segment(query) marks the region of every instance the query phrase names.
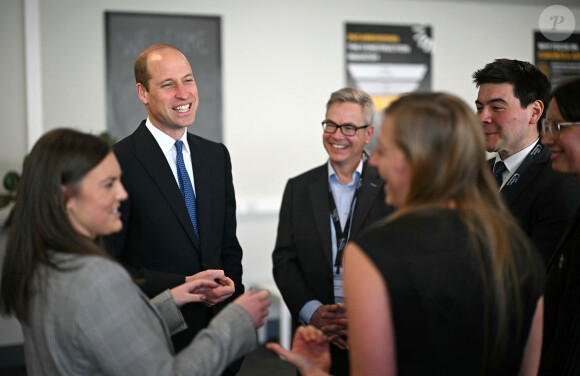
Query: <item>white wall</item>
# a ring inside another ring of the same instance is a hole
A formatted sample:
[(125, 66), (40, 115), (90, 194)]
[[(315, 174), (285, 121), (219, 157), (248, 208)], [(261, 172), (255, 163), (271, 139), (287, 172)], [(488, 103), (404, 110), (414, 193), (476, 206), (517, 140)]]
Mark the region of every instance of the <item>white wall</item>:
[[(538, 18), (545, 6), (514, 5), (495, 3), (429, 1), (329, 0), (296, 0), (289, 2), (266, 0), (229, 0), (207, 1), (179, 0), (102, 0), (98, 1), (38, 0), (40, 4), (40, 23), (43, 102), (32, 105), (42, 106), (45, 130), (63, 126), (71, 126), (87, 131), (100, 132), (106, 128), (104, 11), (146, 12), (219, 16), (222, 20), (224, 138), (232, 156), (234, 180), (239, 206), (239, 237), (245, 252), (245, 282), (249, 285), (271, 279), (271, 252), (274, 242), (278, 208), (285, 182), (290, 177), (324, 162), (327, 157), (322, 147), (320, 123), (324, 115), (324, 105), (331, 92), (345, 85), (344, 48), (344, 26), (346, 22), (408, 24), (422, 23), (432, 26), (435, 49), (433, 53), (433, 89), (455, 93), (472, 104), (477, 92), (471, 82), (471, 73), (496, 58), (505, 57), (533, 61), (533, 30), (538, 29)], [(18, 168), (26, 150), (24, 72), (23, 0), (1, 0), (0, 5), (0, 80), (3, 88), (0, 92), (0, 177), (9, 169)], [(580, 25), (580, 5), (571, 9)], [(136, 113), (135, 125), (145, 116)], [(201, 107), (204, 99), (200, 92)]]
[[(411, 24), (420, 23), (432, 25), (435, 44), (433, 59), (433, 89), (456, 93), (471, 104), (477, 93), (471, 81), (471, 73), (495, 58), (504, 57), (533, 60), (533, 30), (538, 28), (538, 18), (544, 6), (519, 6), (511, 5), (421, 1), (351, 1), (299, 0), (288, 2), (265, 0), (238, 1), (234, 0), (208, 1), (174, 0), (119, 0), (83, 1), (47, 0), (40, 3), (41, 24), (45, 129), (67, 125), (97, 132), (106, 128), (104, 11), (128, 11), (214, 15), (222, 16), (224, 139), (231, 153), (235, 187), (241, 213), (277, 211), (285, 182), (288, 178), (323, 162), (326, 156), (321, 144), (321, 131), (319, 123), (324, 118), (324, 105), (331, 92), (345, 85), (344, 50), (344, 22)], [(268, 236), (243, 245), (251, 252), (262, 252), (264, 261), (274, 244)], [(264, 279), (270, 276), (268, 263), (265, 273), (251, 274)], [(135, 125), (145, 116), (136, 113)], [(575, 13), (580, 23), (580, 8), (574, 8)], [(203, 107), (203, 92), (199, 103)]]
[[(477, 92), (471, 82), (471, 73), (494, 58), (505, 57), (533, 60), (532, 30), (537, 29), (542, 6), (482, 5), (474, 3), (364, 0), (358, 1), (298, 0), (289, 2), (265, 0), (238, 1), (234, 0), (208, 1), (174, 0), (114, 0), (88, 1), (47, 0), (40, 1), (45, 129), (63, 126), (76, 126), (84, 130), (101, 131), (106, 127), (104, 10), (215, 15), (222, 16), (223, 60), (224, 138), (232, 156), (237, 197), (242, 205), (261, 200), (279, 201), (286, 179), (324, 160), (319, 123), (324, 115), (324, 105), (330, 92), (345, 85), (344, 56), (344, 22), (394, 23), (401, 24), (423, 23), (431, 25), (436, 46), (433, 56), (433, 89), (454, 92), (472, 104)], [(577, 18), (580, 23), (580, 8), (574, 8)], [(136, 114), (136, 125), (145, 114)], [(203, 107), (203, 92), (199, 103)]]
[[(23, 0), (0, 0), (0, 81), (1, 85), (0, 96), (0, 176), (1, 179), (8, 170), (16, 169), (20, 170), (23, 156), (26, 149), (26, 118), (24, 60)], [(0, 184), (0, 192), (3, 192), (3, 186)]]

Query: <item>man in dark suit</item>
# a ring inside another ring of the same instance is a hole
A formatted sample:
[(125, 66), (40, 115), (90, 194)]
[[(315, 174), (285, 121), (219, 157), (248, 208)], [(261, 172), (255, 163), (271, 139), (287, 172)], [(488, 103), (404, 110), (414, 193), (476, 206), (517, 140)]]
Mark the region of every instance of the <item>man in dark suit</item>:
[(374, 167), (368, 165), (363, 149), (372, 138), (373, 128), (374, 105), (369, 95), (358, 89), (344, 88), (332, 94), (327, 104), (326, 118), (323, 122), (323, 144), (329, 156), (328, 162), (288, 181), (282, 201), (276, 244), (273, 253), (273, 272), (276, 283), (293, 317), (294, 325), (313, 325), (323, 330), (331, 340), (332, 375), (349, 375), (346, 339), (347, 313), (343, 311), (342, 270), (342, 250), (346, 241), (374, 222), (387, 216), (393, 210), (385, 204), (384, 184)]
[(498, 59), (473, 74), (474, 82), (479, 89), (476, 107), (485, 134), (486, 148), (487, 152), (497, 152), (496, 157), (488, 160), (498, 183), (502, 196), (523, 229), (527, 233), (547, 264), (568, 223), (580, 204), (580, 185), (572, 176), (555, 173), (551, 167), (550, 150), (540, 143), (539, 123), (544, 116), (549, 97), (551, 85), (547, 77), (538, 69), (530, 63), (514, 60)]
[(124, 230), (105, 240), (107, 249), (127, 267), (146, 293), (151, 296), (185, 282), (199, 272), (209, 269), (222, 269), (227, 277), (222, 280), (222, 286), (207, 294), (205, 303), (187, 305), (182, 311), (189, 328), (173, 337), (176, 352), (188, 344), (191, 340), (225, 304), (243, 292), (242, 277), (242, 251), (236, 236), (235, 199), (229, 154), (225, 146), (188, 133), (186, 128), (193, 124), (198, 104), (198, 93), (190, 65), (185, 56), (172, 45), (153, 45), (141, 53), (135, 63), (136, 86), (139, 99), (147, 108), (148, 118), (142, 122), (135, 132), (115, 145), (113, 149), (123, 170), (122, 181), (130, 196), (120, 207)]

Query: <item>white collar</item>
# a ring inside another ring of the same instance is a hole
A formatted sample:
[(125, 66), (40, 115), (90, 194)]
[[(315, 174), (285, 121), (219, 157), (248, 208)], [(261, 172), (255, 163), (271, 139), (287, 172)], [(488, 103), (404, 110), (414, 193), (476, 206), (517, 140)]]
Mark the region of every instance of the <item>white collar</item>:
[[(363, 175), (362, 174), (363, 164), (364, 158), (361, 158), (357, 167), (353, 173), (351, 181), (351, 183), (355, 183), (356, 179), (355, 178), (357, 171), (359, 176)], [(327, 163), (328, 167), (328, 174), (329, 180), (333, 175), (337, 175), (329, 159)], [(340, 181), (340, 178), (336, 180)]]
[[(176, 141), (171, 137), (166, 134), (153, 125), (148, 117), (146, 121), (146, 126), (153, 136), (161, 148), (163, 153), (165, 154), (169, 151), (174, 147)], [(191, 153), (189, 147), (187, 140), (187, 132), (184, 132), (183, 136), (180, 138), (183, 143), (183, 152)]]
[[(503, 160), (508, 171), (512, 174), (514, 173), (524, 160), (533, 148), (538, 142), (539, 138), (527, 147), (518, 152)], [(497, 154), (495, 159), (494, 164), (501, 160), (499, 154)]]

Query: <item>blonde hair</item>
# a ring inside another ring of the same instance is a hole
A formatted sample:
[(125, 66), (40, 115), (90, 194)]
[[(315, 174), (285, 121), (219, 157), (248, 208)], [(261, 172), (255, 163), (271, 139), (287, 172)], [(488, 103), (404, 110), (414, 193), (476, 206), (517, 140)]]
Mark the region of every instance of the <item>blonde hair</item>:
[(352, 88), (346, 87), (332, 93), (330, 98), (327, 103), (326, 106), (327, 111), (335, 103), (340, 103), (349, 102), (356, 103), (360, 105), (367, 125), (372, 125), (374, 117), (375, 111), (375, 106), (373, 101), (370, 95), (363, 91), (357, 88)]
[[(485, 156), (484, 139), (480, 123), (471, 109), (457, 97), (442, 93), (419, 93), (405, 96), (392, 103), (385, 111), (385, 117), (390, 117), (394, 123), (393, 140), (404, 152), (411, 166), (411, 180), (407, 199), (400, 209), (391, 217), (389, 221), (409, 213), (427, 209), (445, 207), (451, 204), (467, 227), (474, 241), (484, 283), (486, 328), (484, 364), (500, 359), (507, 349), (510, 333), (521, 333), (521, 328), (510, 328), (509, 314), (515, 313), (517, 318), (522, 316), (522, 305), (520, 293), (520, 281), (528, 275), (521, 275), (516, 266), (516, 256), (514, 251), (524, 249), (523, 256), (531, 261), (531, 249), (527, 239), (502, 201)], [(536, 265), (529, 260), (529, 266)], [(492, 323), (489, 318), (496, 316)]]

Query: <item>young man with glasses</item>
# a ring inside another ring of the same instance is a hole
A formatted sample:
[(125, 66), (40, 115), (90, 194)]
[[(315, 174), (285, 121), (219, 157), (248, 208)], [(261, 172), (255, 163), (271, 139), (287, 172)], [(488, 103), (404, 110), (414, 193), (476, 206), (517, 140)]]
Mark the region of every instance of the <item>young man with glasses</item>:
[(485, 136), (486, 151), (498, 153), (489, 162), (503, 197), (523, 229), (548, 263), (557, 244), (567, 224), (580, 204), (580, 186), (577, 181), (569, 176), (558, 174), (551, 170), (550, 150), (540, 144), (540, 124), (545, 115), (551, 86), (547, 77), (532, 64), (516, 60), (498, 59), (473, 74), (474, 82), (479, 89), (478, 96), (475, 102)]
[(331, 341), (332, 375), (349, 375), (346, 333), (349, 310), (343, 305), (342, 276), (342, 252), (347, 241), (372, 223), (387, 216), (393, 210), (385, 204), (384, 182), (379, 177), (376, 169), (368, 164), (364, 148), (371, 140), (373, 133), (374, 104), (368, 94), (358, 89), (344, 88), (333, 93), (327, 104), (326, 118), (322, 123), (323, 144), (329, 156), (328, 162), (289, 180), (284, 193), (280, 213), (277, 239), (273, 255), (273, 274), (278, 287), (293, 317), (294, 326), (311, 324), (324, 331)]

